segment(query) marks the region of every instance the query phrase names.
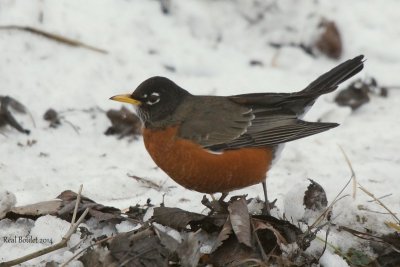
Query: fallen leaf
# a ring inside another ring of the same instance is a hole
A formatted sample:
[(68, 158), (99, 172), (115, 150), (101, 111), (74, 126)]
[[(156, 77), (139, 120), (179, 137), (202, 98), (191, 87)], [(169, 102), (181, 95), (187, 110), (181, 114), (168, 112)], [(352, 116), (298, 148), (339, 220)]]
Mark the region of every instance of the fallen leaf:
[(128, 216), (128, 218), (135, 220), (139, 222), (143, 222), (143, 218), (147, 211), (149, 207), (153, 206), (152, 205), (148, 205), (144, 207), (141, 207), (141, 206), (137, 204), (136, 206), (130, 206), (128, 210), (123, 213)]
[(229, 238), (229, 237), (232, 233), (233, 232), (232, 227), (229, 216), (226, 221), (218, 235), (217, 239), (213, 246), (212, 251), (215, 251), (218, 247), (222, 245), (223, 241), (224, 241)]
[[(81, 196), (81, 200), (78, 206), (78, 214), (83, 213), (86, 208), (89, 208), (88, 217), (93, 217), (97, 219), (101, 222), (107, 221), (108, 222), (120, 223), (122, 221), (127, 219), (121, 215), (121, 210), (117, 209), (117, 208), (105, 206), (97, 203), (90, 199), (84, 196)], [(57, 198), (62, 200), (61, 206), (57, 213), (57, 216), (65, 220), (70, 221), (72, 217), (76, 202), (77, 194), (70, 190), (66, 190), (61, 193)]]
[(314, 211), (318, 211), (326, 208), (328, 203), (325, 191), (324, 190), (318, 183), (310, 179), (309, 178), (310, 183), (304, 195), (303, 202), (304, 206), (308, 209), (310, 209)]
[(35, 219), (41, 216), (48, 215), (54, 215), (58, 212), (63, 202), (57, 199), (55, 200), (46, 201), (28, 205), (16, 207), (12, 208), (6, 215), (6, 217), (10, 219), (27, 218)]
[(373, 251), (377, 256), (375, 260), (379, 265), (377, 266), (384, 267), (391, 267), (400, 266), (400, 232), (396, 232), (387, 234), (380, 237), (385, 243), (375, 242), (371, 242), (371, 244)]
[(179, 247), (178, 246), (177, 252), (180, 259), (180, 263), (182, 266), (193, 267), (199, 266), (198, 265), (201, 255), (200, 249), (202, 244), (204, 243), (205, 236), (201, 229), (200, 231), (195, 232), (183, 233), (183, 240)]
[(255, 231), (257, 231), (261, 229), (267, 229), (271, 231), (274, 235), (276, 239), (276, 245), (277, 243), (280, 247), (283, 245), (287, 245), (288, 243), (288, 242), (284, 237), (279, 230), (273, 227), (272, 225), (265, 221), (261, 221), (256, 219), (253, 219), (254, 227)]
[(62, 124), (61, 123), (60, 118), (56, 110), (55, 110), (51, 108), (44, 113), (43, 118), (45, 120), (50, 122), (50, 127), (54, 128), (58, 128), (57, 127)]
[(352, 110), (356, 110), (363, 105), (369, 102), (370, 99), (369, 94), (372, 93), (383, 97), (387, 97), (387, 90), (385, 87), (378, 85), (376, 79), (372, 77), (365, 79), (359, 79), (353, 82), (346, 88), (340, 91), (335, 98), (335, 102), (340, 106), (347, 106), (352, 108)]
[(109, 251), (101, 247), (100, 247), (93, 250), (89, 250), (81, 256), (78, 260), (83, 263), (83, 266), (98, 267), (102, 267), (111, 266), (110, 262), (106, 262), (106, 257)]
[[(254, 228), (263, 246), (265, 253), (268, 254), (274, 249), (276, 245), (284, 245), (301, 242), (301, 237), (303, 236), (303, 232), (299, 228), (288, 221), (284, 220), (278, 219), (274, 217), (266, 215), (254, 215), (252, 221)], [(297, 244), (305, 250), (309, 245), (306, 246), (301, 244)]]
[(160, 240), (152, 229), (149, 228), (136, 233), (127, 233), (121, 234), (112, 239), (109, 247), (110, 255), (118, 264), (118, 266), (133, 267), (137, 267), (141, 266), (146, 267), (151, 267), (168, 266), (170, 252), (162, 245)]
[(125, 107), (123, 107), (119, 110), (108, 110), (106, 114), (110, 121), (112, 125), (106, 130), (105, 135), (113, 135), (118, 134), (120, 139), (129, 135), (133, 135), (135, 136), (141, 134), (141, 122), (139, 118), (135, 114)]
[(207, 264), (211, 264), (214, 266), (243, 266), (239, 264), (243, 261), (251, 259), (261, 259), (261, 256), (254, 249), (243, 244), (238, 241), (236, 235), (230, 235), (228, 239), (225, 240), (221, 246), (220, 246), (213, 252), (209, 255)]
[(250, 247), (252, 246), (251, 241), (251, 237), (250, 216), (247, 208), (247, 204), (244, 198), (235, 201), (231, 203), (228, 207), (230, 217), (230, 221), (232, 226), (233, 231), (237, 237), (240, 242)]
[(335, 59), (339, 59), (342, 53), (342, 43), (340, 33), (335, 23), (336, 22), (325, 20), (327, 19), (322, 19), (321, 23), (320, 23), (319, 27), (322, 28), (322, 32), (318, 39), (317, 39), (315, 43), (315, 47), (321, 52), (331, 58)]
[(154, 208), (153, 218), (154, 222), (156, 222), (162, 225), (171, 227), (179, 231), (186, 228), (189, 223), (195, 221), (201, 221), (207, 216), (196, 213), (188, 212), (178, 208), (159, 207)]

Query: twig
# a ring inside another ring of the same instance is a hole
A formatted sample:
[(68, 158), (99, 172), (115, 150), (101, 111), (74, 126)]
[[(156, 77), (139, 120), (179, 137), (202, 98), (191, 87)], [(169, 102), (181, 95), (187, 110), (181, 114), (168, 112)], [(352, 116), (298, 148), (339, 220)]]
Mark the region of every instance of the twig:
[(80, 250), (72, 257), (66, 262), (59, 267), (64, 267), (76, 258), (83, 252), (89, 249), (102, 243), (111, 239), (115, 238), (117, 236), (111, 236), (106, 238), (105, 238), (98, 241), (93, 244), (86, 246), (88, 247), (83, 248)]
[(400, 224), (392, 223), (394, 222), (385, 221), (385, 223), (388, 227), (392, 228), (398, 232), (400, 233)]
[(400, 249), (396, 247), (396, 246), (385, 240), (385, 238), (379, 236), (375, 236), (371, 234), (367, 233), (364, 233), (357, 230), (355, 230), (345, 226), (339, 226), (338, 230), (340, 231), (343, 230), (357, 237), (368, 241), (372, 241), (382, 243), (390, 247), (395, 251), (399, 253), (400, 253)]
[(365, 240), (379, 242), (383, 243), (387, 243), (382, 238), (368, 233), (364, 233), (357, 230), (355, 230), (345, 226), (339, 226), (338, 229), (338, 231), (345, 231), (357, 237)]
[(56, 244), (37, 251), (19, 258), (6, 262), (4, 262), (0, 263), (0, 267), (7, 267), (16, 265), (27, 261), (41, 256), (49, 253), (64, 247), (67, 246), (67, 243), (72, 235), (73, 234), (75, 233), (77, 229), (88, 213), (89, 212), (89, 208), (86, 209), (79, 218), (77, 222), (75, 223), (76, 214), (78, 209), (79, 202), (82, 189), (82, 185), (81, 184), (75, 207), (74, 212), (70, 227), (66, 234), (65, 234), (60, 242)]
[[(361, 205), (359, 205), (358, 208), (360, 210), (369, 212), (374, 213), (386, 215), (391, 215), (391, 213), (386, 212), (382, 212), (369, 209)], [(396, 214), (395, 212), (394, 214)]]
[(72, 224), (74, 224), (75, 223), (78, 207), (80, 203), (82, 188), (83, 190), (83, 185), (81, 184), (79, 189), (78, 192), (75, 205), (72, 218), (71, 223)]
[(132, 175), (128, 173), (127, 176), (134, 179), (139, 182), (145, 185), (145, 187), (157, 190), (157, 191), (161, 191), (163, 188), (163, 186), (156, 183), (148, 179), (134, 175)]
[(391, 214), (395, 221), (396, 220), (400, 225), (400, 220), (396, 215), (396, 214), (391, 211), (384, 203), (377, 198), (370, 192), (359, 183), (358, 184), (360, 189), (369, 196), (375, 200), (375, 202), (376, 202)]
[(352, 260), (348, 255), (343, 253), (340, 249), (341, 248), (337, 247), (330, 243), (326, 241), (322, 238), (318, 236), (316, 236), (316, 239), (322, 242), (326, 243), (326, 245), (330, 247), (330, 248), (334, 250), (335, 253), (339, 255), (343, 258), (345, 258), (350, 264), (352, 261)]
[(79, 135), (80, 134), (78, 129), (73, 123), (68, 120), (64, 118), (62, 120), (71, 126), (75, 132)]
[(325, 237), (325, 241), (323, 249), (320, 256), (319, 257), (317, 261), (318, 262), (319, 262), (321, 258), (324, 254), (326, 250), (328, 241), (328, 237), (330, 230), (330, 224), (329, 224), (327, 229)]
[(322, 220), (325, 216), (331, 209), (334, 204), (345, 196), (344, 196), (340, 198), (339, 197), (347, 187), (352, 180), (353, 182), (353, 198), (355, 198), (356, 194), (356, 176), (354, 170), (350, 161), (343, 149), (340, 145), (338, 145), (342, 152), (349, 167), (351, 171), (351, 177), (346, 184), (336, 196), (332, 202), (325, 210), (315, 221), (311, 226), (309, 229), (310, 230)]
[(352, 180), (352, 176), (341, 190), (336, 196), (332, 202), (325, 210), (315, 221), (310, 227), (310, 229), (314, 228), (325, 216), (331, 209), (334, 204), (338, 202), (337, 201), (343, 198), (344, 196), (339, 199), (338, 199), (339, 197), (347, 187)]
[(252, 219), (250, 219), (252, 230), (253, 234), (255, 238), (260, 251), (261, 257), (264, 262), (268, 262), (269, 258), (268, 254), (267, 256), (266, 254), (259, 238), (255, 229), (254, 224)]
[(60, 35), (55, 34), (51, 33), (35, 28), (28, 26), (11, 25), (8, 25), (4, 26), (0, 26), (0, 30), (18, 30), (32, 33), (46, 38), (54, 41), (62, 43), (69, 46), (86, 48), (86, 49), (100, 53), (104, 54), (108, 54), (108, 51), (83, 43), (79, 41), (67, 38)]
[(36, 128), (36, 123), (31, 112), (28, 110), (27, 111), (27, 112), (33, 124), (33, 127)]
[(339, 145), (338, 145), (347, 163), (349, 167), (351, 172), (351, 176), (353, 180), (353, 199), (357, 198), (356, 197), (357, 181), (354, 169), (353, 168), (351, 162), (348, 157), (343, 148)]
[[(387, 194), (378, 198), (378, 199), (382, 199), (390, 196), (394, 194), (391, 193), (389, 194)], [(369, 202), (373, 202), (376, 200), (368, 200), (370, 201), (366, 201)]]

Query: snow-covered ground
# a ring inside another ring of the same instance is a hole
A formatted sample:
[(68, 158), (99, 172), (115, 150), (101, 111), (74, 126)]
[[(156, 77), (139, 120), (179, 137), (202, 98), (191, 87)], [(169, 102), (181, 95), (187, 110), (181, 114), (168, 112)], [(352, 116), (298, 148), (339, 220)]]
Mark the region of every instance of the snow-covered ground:
[[(381, 85), (400, 85), (400, 28), (397, 24), (400, 2), (395, 0), (380, 1), (376, 0), (300, 1), (196, 0), (172, 1), (171, 14), (163, 15), (159, 1), (140, 0), (133, 1), (79, 0), (49, 1), (0, 0), (0, 25), (30, 26), (61, 35), (107, 50), (109, 54), (101, 54), (86, 49), (70, 47), (26, 32), (0, 30), (0, 95), (9, 95), (26, 105), (33, 117), (34, 123), (27, 115), (16, 115), (17, 120), (32, 132), (28, 137), (9, 127), (2, 128), (0, 136), (0, 190), (8, 190), (16, 195), (18, 205), (29, 204), (53, 198), (66, 189), (77, 191), (80, 184), (84, 185), (84, 195), (100, 203), (123, 209), (137, 203), (144, 204), (149, 197), (156, 204), (160, 203), (165, 192), (165, 204), (201, 213), (204, 208), (200, 202), (202, 194), (184, 189), (158, 169), (145, 150), (141, 138), (131, 141), (103, 135), (110, 123), (103, 111), (110, 109), (119, 109), (121, 104), (107, 100), (112, 95), (131, 92), (142, 80), (155, 75), (166, 76), (194, 94), (226, 95), (255, 92), (289, 92), (301, 89), (318, 76), (346, 59), (362, 54), (366, 55), (365, 69), (357, 77), (374, 76)], [(323, 95), (304, 119), (339, 122), (341, 126), (327, 132), (287, 144), (281, 158), (268, 175), (268, 188), (271, 199), (278, 199), (277, 205), (282, 213), (289, 198), (301, 209), (301, 203), (296, 204), (293, 188), (303, 188), (305, 178), (313, 178), (327, 191), (328, 201), (332, 200), (350, 178), (350, 171), (338, 146), (342, 147), (350, 158), (359, 183), (378, 197), (389, 194), (383, 201), (394, 212), (400, 213), (400, 89), (391, 89), (387, 98), (371, 95), (371, 101), (353, 113), (349, 108), (338, 107), (333, 101), (335, 94)], [(313, 58), (297, 48), (287, 47), (278, 50), (269, 46), (268, 42), (310, 42), (315, 32), (316, 25), (322, 16), (335, 21), (341, 33), (344, 49), (342, 57), (338, 62), (322, 56)], [(390, 220), (389, 216), (356, 210), (361, 204), (372, 210), (384, 212), (381, 207), (369, 202), (370, 198), (359, 190), (356, 199), (346, 198), (337, 204), (334, 214), (340, 223), (349, 225), (354, 222), (355, 212), (372, 218), (367, 223), (369, 229), (385, 228), (383, 221)], [(54, 108), (68, 121), (78, 128), (78, 133), (65, 121), (58, 129), (50, 128), (42, 117), (47, 108)], [(0, 240), (0, 261), (13, 259), (26, 253), (26, 248), (17, 245), (11, 246)], [(162, 192), (147, 188), (128, 176), (127, 173), (148, 178), (164, 187)], [(262, 196), (262, 187), (258, 185), (235, 192), (253, 197)], [(328, 253), (322, 260), (326, 266), (338, 266), (338, 257)], [(16, 225), (2, 223), (2, 230), (10, 234), (20, 233)], [(332, 243), (348, 247), (341, 236), (333, 234)], [(249, 60), (261, 60), (264, 66), (250, 66)], [(294, 209), (287, 206), (286, 217), (290, 216)], [(59, 257), (69, 258), (65, 249)], [(35, 145), (26, 145), (30, 140), (36, 140)], [(258, 14), (264, 14), (264, 18), (257, 21)], [(171, 72), (165, 67), (173, 67), (177, 71)], [(351, 193), (351, 186), (344, 192)]]

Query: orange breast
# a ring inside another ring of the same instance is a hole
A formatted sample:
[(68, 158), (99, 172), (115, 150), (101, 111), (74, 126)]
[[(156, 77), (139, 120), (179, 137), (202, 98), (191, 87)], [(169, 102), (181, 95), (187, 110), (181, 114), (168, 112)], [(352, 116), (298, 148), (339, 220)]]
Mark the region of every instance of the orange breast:
[(184, 139), (176, 137), (177, 127), (170, 127), (162, 130), (145, 129), (143, 135), (145, 146), (155, 163), (175, 181), (186, 188), (200, 192), (206, 193), (227, 192), (262, 182), (266, 178), (266, 174), (272, 160), (273, 153), (271, 148), (248, 148), (226, 151), (220, 154), (213, 154), (204, 149), (199, 145)]

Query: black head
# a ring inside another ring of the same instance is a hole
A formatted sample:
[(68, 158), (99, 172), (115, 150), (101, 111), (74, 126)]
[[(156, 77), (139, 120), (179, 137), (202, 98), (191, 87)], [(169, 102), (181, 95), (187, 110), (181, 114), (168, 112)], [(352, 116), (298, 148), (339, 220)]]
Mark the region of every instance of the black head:
[(191, 94), (186, 91), (170, 80), (164, 77), (155, 76), (146, 80), (139, 85), (131, 95), (118, 95), (111, 98), (113, 100), (134, 104), (137, 108), (138, 114), (141, 119), (145, 124), (145, 125), (162, 120), (171, 115), (185, 97)]

